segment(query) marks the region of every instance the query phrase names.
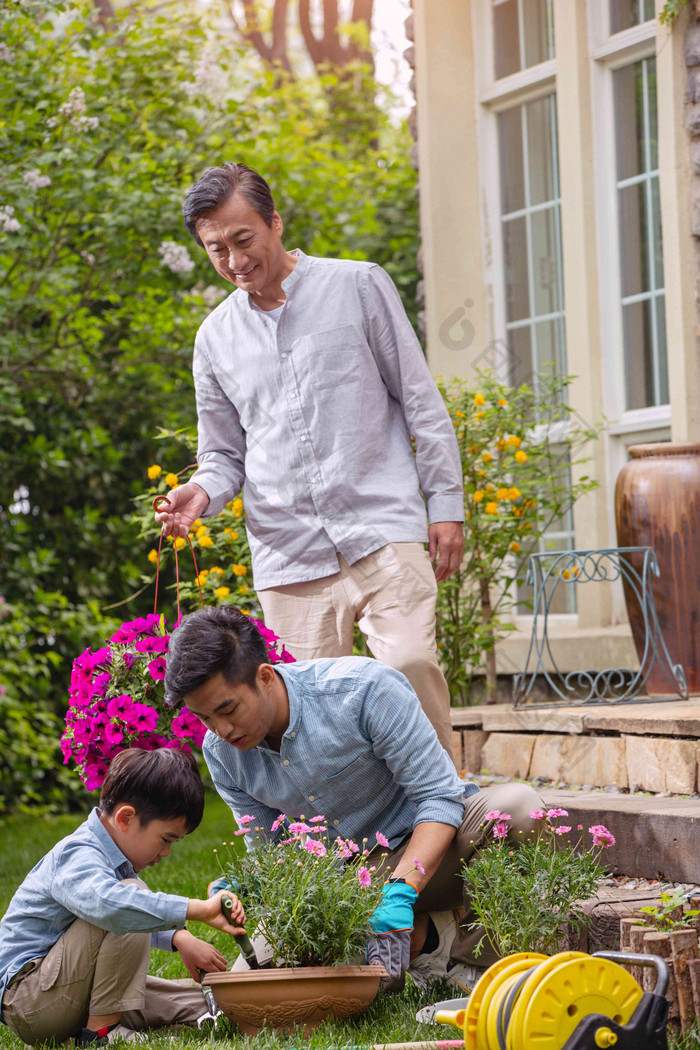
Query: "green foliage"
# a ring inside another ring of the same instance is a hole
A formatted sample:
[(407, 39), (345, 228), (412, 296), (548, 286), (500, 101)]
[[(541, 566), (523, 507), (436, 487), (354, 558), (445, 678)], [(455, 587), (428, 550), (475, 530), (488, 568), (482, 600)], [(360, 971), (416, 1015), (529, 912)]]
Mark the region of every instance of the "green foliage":
[(501, 957), (516, 952), (555, 952), (560, 950), (566, 930), (576, 933), (588, 925), (590, 918), (582, 910), (582, 902), (593, 895), (606, 873), (599, 860), (603, 846), (582, 848), (583, 834), (575, 843), (557, 831), (569, 832), (571, 828), (554, 825), (542, 810), (537, 832), (514, 849), (505, 837), (494, 838), (476, 850), (476, 857), (463, 866), (462, 874), (478, 920), (470, 928), (484, 927), (480, 948), (485, 938)]
[(437, 638), (440, 658), (453, 700), (468, 704), (472, 676), (486, 666), (489, 686), (495, 685), (494, 647), (497, 639), (513, 627), (505, 618), (515, 605), (517, 584), (523, 584), (528, 556), (555, 523), (565, 520), (576, 500), (596, 486), (585, 474), (572, 483), (569, 467), (582, 464), (581, 445), (596, 436), (597, 430), (577, 425), (564, 398), (571, 379), (547, 373), (540, 376), (538, 392), (523, 384), (515, 390), (500, 383), (490, 372), (480, 373), (474, 381), (438, 382), (454, 426), (462, 463), (465, 488), (465, 555), (459, 572), (438, 586)]
[(658, 17), (661, 24), (667, 26), (670, 30), (681, 13), (681, 8), (687, 7), (687, 0), (667, 0), (663, 8)]
[[(394, 128), (375, 103), (375, 83), (359, 65), (347, 79), (330, 72), (297, 83), (251, 65), (245, 48), (236, 48), (189, 6), (182, 15), (127, 7), (105, 28), (88, 0), (69, 7), (55, 0), (29, 0), (0, 7), (0, 148), (4, 160), (0, 210), (0, 572), (4, 593), (39, 665), (6, 663), (14, 694), (33, 693), (31, 709), (4, 698), (9, 724), (23, 756), (3, 757), (1, 794), (24, 805), (40, 797), (55, 807), (62, 792), (72, 795), (55, 751), (57, 718), (63, 713), (71, 658), (106, 632), (97, 609), (115, 607), (139, 589), (142, 563), (140, 522), (126, 519), (131, 501), (147, 487), (142, 468), (156, 459), (158, 425), (174, 430), (195, 423), (190, 356), (197, 326), (231, 287), (219, 284), (204, 254), (182, 230), (181, 203), (185, 190), (209, 165), (234, 158), (259, 169), (269, 179), (286, 224), (285, 243), (312, 253), (374, 259), (388, 268), (414, 314), (417, 205), (406, 130)], [(56, 607), (63, 597), (81, 627), (72, 631), (59, 616), (50, 660), (32, 643), (47, 636), (36, 602), (38, 582)], [(222, 567), (233, 549), (238, 565), (249, 565), (243, 529), (239, 547), (214, 547)], [(190, 462), (172, 440), (164, 453), (177, 474)], [(249, 575), (236, 577), (236, 604), (253, 607), (240, 590)], [(143, 602), (121, 610), (120, 619), (149, 611)]]
[(265, 838), (265, 829), (251, 828), (241, 819), (241, 833), (249, 834), (248, 850), (242, 854), (230, 851), (222, 869), (233, 886), (237, 886), (251, 927), (263, 934), (273, 950), (277, 965), (299, 966), (353, 963), (363, 955), (369, 932), (369, 919), (380, 900), (384, 878), (369, 872), (364, 853), (351, 854), (351, 848), (339, 839), (330, 840), (322, 823), (307, 824), (302, 821), (288, 825), (289, 838), (274, 843)]
[(684, 890), (679, 889), (672, 893), (661, 893), (658, 904), (638, 908), (647, 918), (637, 920), (636, 924), (653, 928), (661, 932), (666, 932), (687, 927), (690, 921), (700, 915), (700, 910), (692, 909), (684, 911), (686, 896)]
[(30, 608), (0, 600), (0, 651), (3, 655), (0, 665), (0, 812), (48, 810), (54, 812), (86, 805), (87, 797), (80, 782), (64, 767), (60, 744), (71, 663), (74, 656), (117, 626), (116, 622), (101, 617), (95, 602), (72, 606), (63, 595), (36, 589)]

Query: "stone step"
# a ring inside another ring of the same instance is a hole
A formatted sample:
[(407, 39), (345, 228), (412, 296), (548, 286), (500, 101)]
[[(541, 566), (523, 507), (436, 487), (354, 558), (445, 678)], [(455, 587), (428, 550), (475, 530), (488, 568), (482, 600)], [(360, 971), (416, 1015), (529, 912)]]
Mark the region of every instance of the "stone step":
[(658, 702), (566, 707), (514, 709), (510, 704), (501, 704), (451, 708), (452, 729), (481, 729), (487, 732), (533, 732), (570, 733), (605, 732), (615, 734), (635, 734), (661, 736), (700, 737), (700, 703), (694, 698), (689, 701)]
[(581, 823), (586, 833), (589, 826), (603, 823), (616, 838), (616, 845), (603, 851), (603, 860), (613, 873), (674, 882), (700, 884), (700, 801), (696, 799), (664, 798), (549, 789), (545, 788), (540, 793), (547, 807), (560, 807), (566, 809), (569, 815), (564, 822), (570, 823), (574, 829)]

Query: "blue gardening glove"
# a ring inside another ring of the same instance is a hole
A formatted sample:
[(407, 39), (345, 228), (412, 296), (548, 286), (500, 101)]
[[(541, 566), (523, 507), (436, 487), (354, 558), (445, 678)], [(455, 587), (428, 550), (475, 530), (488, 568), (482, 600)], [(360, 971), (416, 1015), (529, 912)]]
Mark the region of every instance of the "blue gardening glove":
[(399, 992), (403, 986), (403, 976), (410, 964), (410, 943), (414, 922), (413, 906), (418, 896), (417, 890), (403, 879), (396, 879), (385, 883), (380, 902), (370, 919), (369, 925), (374, 936), (368, 941), (366, 955), (368, 964), (382, 964), (386, 970), (389, 977), (381, 979), (380, 985), (384, 991)]
[(218, 892), (223, 889), (231, 890), (237, 894), (239, 893), (240, 887), (236, 881), (232, 882), (223, 875), (210, 882), (207, 888), (207, 897), (210, 898), (214, 896)]

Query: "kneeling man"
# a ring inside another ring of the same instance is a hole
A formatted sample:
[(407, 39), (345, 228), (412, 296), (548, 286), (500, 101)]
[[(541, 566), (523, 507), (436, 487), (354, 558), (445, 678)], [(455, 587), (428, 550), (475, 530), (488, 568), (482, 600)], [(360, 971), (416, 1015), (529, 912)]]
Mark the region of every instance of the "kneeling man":
[(374, 842), (377, 831), (388, 837), (390, 878), (371, 924), (374, 935), (368, 946), (368, 961), (384, 964), (395, 987), (407, 969), (420, 983), (447, 975), (469, 988), (475, 979), (474, 964), (486, 966), (496, 958), (488, 948), (474, 956), (482, 931), (467, 929), (474, 918), (460, 875), (462, 864), (491, 833), (490, 811), (500, 809), (512, 815), (508, 835), (514, 845), (534, 828), (528, 812), (542, 805), (538, 795), (526, 785), (506, 784), (484, 789), (460, 779), (405, 676), (373, 659), (347, 657), (270, 665), (262, 636), (247, 616), (227, 605), (195, 612), (172, 634), (167, 661), (166, 702), (173, 706), (183, 701), (208, 729), (202, 748), (216, 789), (237, 817), (253, 814), (256, 825), (269, 829), (281, 812), (297, 819), (311, 811), (325, 814), (330, 832), (347, 839)]

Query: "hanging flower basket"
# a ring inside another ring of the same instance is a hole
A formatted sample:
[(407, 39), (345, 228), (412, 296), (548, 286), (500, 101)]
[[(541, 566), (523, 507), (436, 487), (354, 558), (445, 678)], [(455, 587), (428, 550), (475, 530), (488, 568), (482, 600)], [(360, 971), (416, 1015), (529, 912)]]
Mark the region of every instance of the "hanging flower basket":
[[(119, 751), (132, 747), (153, 750), (161, 747), (178, 748), (189, 752), (193, 746), (200, 747), (206, 731), (202, 723), (184, 706), (174, 710), (164, 705), (164, 682), (170, 634), (163, 616), (154, 613), (121, 625), (102, 647), (94, 651), (88, 648), (73, 661), (66, 726), (60, 742), (65, 763), (74, 762), (80, 777), (89, 792), (101, 786), (110, 762)], [(251, 617), (251, 621), (258, 627), (266, 643), (269, 663), (295, 662), (283, 645), (278, 652), (278, 636), (261, 622)]]

